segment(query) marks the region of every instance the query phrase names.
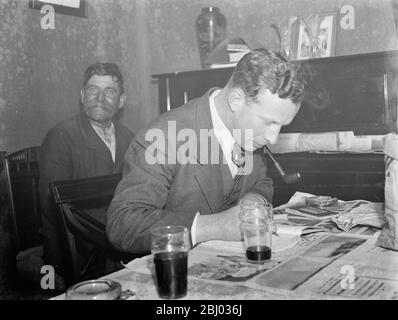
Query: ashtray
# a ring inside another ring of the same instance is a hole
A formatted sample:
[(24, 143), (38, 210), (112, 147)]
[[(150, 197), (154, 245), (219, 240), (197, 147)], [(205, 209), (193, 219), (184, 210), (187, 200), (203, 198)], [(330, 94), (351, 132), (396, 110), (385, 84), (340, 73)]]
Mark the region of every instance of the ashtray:
[(78, 283), (69, 288), (66, 293), (66, 300), (115, 300), (119, 298), (121, 294), (121, 286), (118, 282), (108, 279), (100, 279), (96, 280), (90, 280)]

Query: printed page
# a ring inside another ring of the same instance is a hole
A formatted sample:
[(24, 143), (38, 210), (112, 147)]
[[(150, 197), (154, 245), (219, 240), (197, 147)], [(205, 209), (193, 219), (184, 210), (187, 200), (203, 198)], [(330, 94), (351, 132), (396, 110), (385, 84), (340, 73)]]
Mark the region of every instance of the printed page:
[(377, 237), (371, 237), (362, 245), (334, 262), (317, 274), (304, 284), (296, 291), (299, 293), (310, 292), (319, 294), (326, 298), (330, 296), (337, 296), (341, 298), (370, 299), (398, 299), (398, 252), (375, 246)]
[(271, 259), (262, 264), (248, 262), (242, 248), (239, 250), (234, 251), (229, 248), (227, 249), (219, 245), (217, 246), (207, 245), (203, 243), (193, 249), (189, 256), (189, 277), (201, 279), (207, 282), (225, 284), (244, 286), (256, 289), (265, 290), (264, 286), (259, 285), (253, 280), (258, 276), (262, 275), (266, 272), (275, 268), (283, 262), (290, 259), (298, 253), (304, 251), (313, 244), (317, 242), (322, 238), (314, 238), (310, 239), (300, 239), (299, 243), (288, 249), (280, 252), (272, 253)]
[[(253, 299), (262, 299), (273, 294), (279, 297), (337, 299), (342, 297), (355, 299), (382, 298), (398, 298), (398, 253), (382, 249), (374, 246), (376, 237), (348, 234), (343, 234), (312, 234), (302, 237), (299, 243), (293, 247), (278, 253), (273, 253), (271, 259), (263, 264), (254, 264), (247, 261), (243, 252), (235, 252), (230, 248), (200, 244), (189, 253), (188, 266), (189, 285), (190, 289), (189, 297), (204, 295), (202, 299), (211, 298), (224, 298), (235, 299), (242, 297)], [(144, 279), (142, 285), (149, 286), (148, 281), (153, 280), (154, 271), (153, 260), (151, 255), (143, 258), (134, 260), (127, 266), (129, 271), (137, 280)], [(351, 265), (354, 269), (356, 290), (345, 291), (346, 285), (339, 291), (337, 286), (347, 280), (347, 272), (352, 272)], [(132, 288), (139, 290), (136, 283), (131, 283)]]

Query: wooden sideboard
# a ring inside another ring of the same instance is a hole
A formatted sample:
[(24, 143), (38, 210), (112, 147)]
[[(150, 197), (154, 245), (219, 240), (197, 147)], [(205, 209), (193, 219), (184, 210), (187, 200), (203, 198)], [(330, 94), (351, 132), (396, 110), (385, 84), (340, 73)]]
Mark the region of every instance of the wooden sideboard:
[[(298, 61), (294, 63), (301, 63), (307, 82), (304, 102), (295, 120), (281, 131), (286, 133), (301, 132), (354, 131), (355, 135), (377, 135), (397, 131), (397, 97), (398, 51), (391, 51)], [(362, 198), (372, 201), (384, 201), (384, 154), (349, 154), (290, 153), (275, 155), (285, 168), (299, 170), (303, 179), (296, 185), (287, 185), (281, 180), (272, 164), (269, 164), (269, 174), (274, 180), (275, 188), (274, 205), (285, 203), (295, 191), (300, 191), (333, 196), (346, 200)], [(189, 100), (199, 97), (212, 87), (223, 87), (231, 75), (234, 68), (222, 68), (152, 75), (158, 80), (159, 90), (159, 105), (162, 113), (182, 105)]]
[(306, 192), (321, 195), (327, 195), (336, 197), (342, 200), (364, 199), (376, 202), (384, 202), (384, 154), (327, 154), (305, 153), (292, 153), (288, 154), (275, 155), (282, 166), (290, 170), (294, 169), (300, 172), (302, 179), (296, 184), (287, 184), (283, 182), (273, 166), (269, 164), (269, 168), (268, 175), (273, 178), (275, 187), (274, 200), (274, 206), (279, 205), (287, 202), (296, 191)]

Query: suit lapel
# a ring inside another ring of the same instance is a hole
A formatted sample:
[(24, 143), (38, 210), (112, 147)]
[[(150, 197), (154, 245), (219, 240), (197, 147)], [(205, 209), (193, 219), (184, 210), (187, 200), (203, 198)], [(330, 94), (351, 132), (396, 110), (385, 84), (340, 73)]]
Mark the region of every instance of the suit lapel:
[[(195, 116), (195, 127), (194, 129), (199, 140), (197, 154), (197, 166), (194, 174), (196, 183), (211, 213), (216, 213), (222, 208), (223, 202), (223, 186), (221, 168), (222, 151), (214, 134), (213, 125), (211, 117), (209, 102), (209, 96), (214, 89), (210, 89), (207, 94), (201, 97), (196, 107)], [(201, 129), (210, 133), (208, 139), (203, 139), (203, 134), (201, 137)]]
[(201, 168), (197, 169), (194, 175), (195, 180), (198, 186), (198, 188), (205, 202), (209, 209), (209, 213), (215, 213), (219, 211), (223, 204), (223, 198), (222, 194), (223, 190), (222, 179), (220, 171), (220, 168), (215, 165), (207, 166), (201, 166)]
[(115, 128), (116, 147), (115, 156), (115, 165), (117, 169), (123, 165), (124, 157), (124, 153), (127, 149), (125, 145), (122, 145), (124, 144), (126, 139), (123, 139), (122, 134), (123, 136), (120, 126), (117, 122), (114, 122)]

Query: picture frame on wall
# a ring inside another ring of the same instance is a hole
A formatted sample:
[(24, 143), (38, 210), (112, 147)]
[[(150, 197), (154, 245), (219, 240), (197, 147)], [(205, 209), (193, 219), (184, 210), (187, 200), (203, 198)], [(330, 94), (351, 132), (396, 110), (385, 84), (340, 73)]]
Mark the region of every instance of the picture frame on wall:
[(300, 17), (298, 27), (296, 44), (297, 42), (296, 51), (297, 55), (295, 59), (300, 60), (316, 58), (330, 57), (335, 55), (336, 37), (336, 13), (323, 13), (319, 14), (314, 14), (304, 17)]
[(49, 0), (43, 1), (33, 0), (29, 0), (29, 8), (36, 9), (41, 9), (45, 5), (51, 5), (54, 9), (56, 13), (71, 15), (82, 17), (87, 17), (88, 11), (87, 0)]

